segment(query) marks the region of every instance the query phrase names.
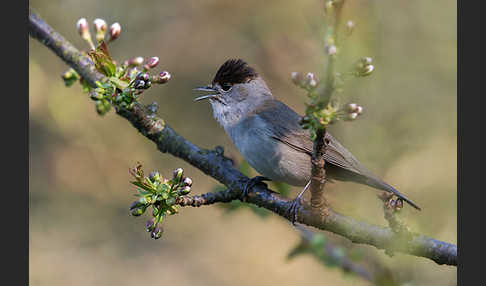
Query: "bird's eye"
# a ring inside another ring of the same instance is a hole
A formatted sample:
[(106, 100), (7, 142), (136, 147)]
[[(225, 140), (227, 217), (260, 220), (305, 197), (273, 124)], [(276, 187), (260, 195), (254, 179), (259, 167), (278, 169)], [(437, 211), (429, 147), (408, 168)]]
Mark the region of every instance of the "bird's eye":
[(226, 84), (223, 84), (222, 88), (224, 91), (228, 91), (231, 89), (232, 85), (229, 83), (224, 83)]

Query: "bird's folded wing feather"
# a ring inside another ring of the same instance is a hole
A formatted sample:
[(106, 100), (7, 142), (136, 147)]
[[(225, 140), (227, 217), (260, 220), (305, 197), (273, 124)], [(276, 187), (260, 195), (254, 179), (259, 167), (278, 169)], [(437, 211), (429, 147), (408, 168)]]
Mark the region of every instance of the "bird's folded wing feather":
[[(300, 116), (283, 103), (277, 100), (271, 100), (259, 110), (258, 115), (262, 119), (267, 122), (269, 127), (272, 128), (271, 133), (274, 138), (298, 151), (312, 156), (313, 150), (313, 142), (310, 138), (309, 130), (304, 130), (299, 124)], [(374, 175), (369, 171), (345, 148), (328, 132), (326, 132), (325, 138), (329, 140), (324, 156), (324, 160), (329, 163), (350, 171), (361, 175), (374, 177)]]

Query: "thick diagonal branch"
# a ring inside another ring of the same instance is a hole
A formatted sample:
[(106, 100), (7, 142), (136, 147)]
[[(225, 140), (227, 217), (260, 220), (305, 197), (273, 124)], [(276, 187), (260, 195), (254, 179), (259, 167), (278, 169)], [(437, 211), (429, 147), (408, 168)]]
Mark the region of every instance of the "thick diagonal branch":
[[(160, 118), (140, 103), (136, 103), (133, 108), (129, 110), (123, 109), (117, 110), (117, 114), (125, 118), (142, 134), (155, 143), (158, 149), (162, 152), (171, 154), (184, 160), (228, 187), (226, 191), (205, 194), (199, 197), (200, 205), (238, 200), (242, 191), (249, 179), (232, 166), (232, 160), (225, 157), (220, 151), (209, 150), (200, 148), (178, 134)], [(324, 230), (330, 231), (345, 237), (356, 243), (372, 245), (380, 249), (391, 249), (395, 251), (428, 258), (440, 264), (457, 265), (457, 247), (452, 244), (430, 238), (420, 234), (414, 234), (410, 240), (403, 241), (390, 229), (358, 221), (330, 210), (326, 215), (315, 214), (305, 207), (300, 207), (296, 210), (298, 215), (298, 222)], [(29, 11), (29, 34), (51, 49), (63, 60), (82, 75), (91, 86), (95, 87), (95, 81), (104, 80), (104, 76), (95, 71), (92, 62), (84, 56), (67, 41), (34, 13)], [(276, 193), (259, 184), (248, 191), (248, 202), (272, 211), (287, 219), (291, 219), (288, 211), (292, 204), (288, 200), (278, 197)], [(193, 203), (187, 205), (198, 205)]]

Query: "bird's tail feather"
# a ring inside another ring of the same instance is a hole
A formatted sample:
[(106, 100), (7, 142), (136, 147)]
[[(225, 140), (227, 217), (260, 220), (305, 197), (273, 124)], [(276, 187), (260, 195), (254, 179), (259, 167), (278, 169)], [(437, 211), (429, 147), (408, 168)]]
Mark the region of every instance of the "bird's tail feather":
[(369, 178), (369, 176), (366, 180), (366, 184), (372, 187), (382, 190), (390, 192), (394, 194), (398, 197), (402, 199), (412, 206), (418, 210), (422, 209), (415, 203), (407, 198), (393, 187), (379, 179), (373, 178)]

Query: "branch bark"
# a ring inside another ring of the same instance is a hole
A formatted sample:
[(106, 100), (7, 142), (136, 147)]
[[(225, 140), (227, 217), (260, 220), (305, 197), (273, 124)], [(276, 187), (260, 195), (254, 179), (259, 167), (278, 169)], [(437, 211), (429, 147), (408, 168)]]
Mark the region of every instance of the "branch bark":
[[(329, 206), (324, 195), (324, 188), (326, 181), (326, 176), (324, 155), (326, 150), (327, 144), (325, 140), (326, 131), (326, 127), (316, 130), (316, 137), (314, 141), (312, 159), (311, 182), (310, 186), (311, 198), (310, 202), (314, 212), (326, 215), (329, 211)], [(328, 53), (325, 69), (325, 84), (320, 86), (317, 91), (318, 97), (317, 105), (322, 109), (326, 107), (330, 101), (335, 89), (335, 53)], [(340, 22), (340, 15), (344, 0), (339, 1), (334, 1), (331, 9), (327, 9), (328, 14), (326, 14), (327, 22), (327, 33), (325, 41), (328, 49), (332, 45), (337, 46), (337, 28)]]
[[(232, 166), (232, 160), (224, 156), (221, 148), (210, 150), (200, 148), (178, 134), (149, 108), (137, 102), (131, 110), (117, 109), (117, 114), (125, 118), (142, 134), (155, 143), (158, 149), (164, 153), (169, 153), (184, 160), (228, 187), (227, 190), (216, 193), (209, 193), (197, 196), (199, 203), (189, 204), (194, 206), (228, 202), (240, 199), (240, 195), (249, 179)], [(355, 243), (372, 245), (380, 249), (387, 249), (417, 256), (429, 258), (439, 264), (457, 265), (457, 246), (452, 244), (414, 233), (411, 239), (403, 240), (390, 229), (358, 221), (335, 212), (329, 208), (326, 214), (317, 214), (313, 212), (307, 206), (299, 206), (297, 210), (297, 222), (335, 233), (347, 238)], [(96, 87), (95, 82), (105, 80), (104, 76), (96, 71), (91, 61), (60, 35), (30, 9), (29, 14), (29, 35), (38, 40), (53, 51), (64, 61), (78, 72), (91, 86)], [(292, 205), (291, 201), (278, 197), (276, 193), (261, 185), (257, 185), (248, 191), (248, 202), (267, 209), (289, 220), (291, 219), (289, 209)]]

